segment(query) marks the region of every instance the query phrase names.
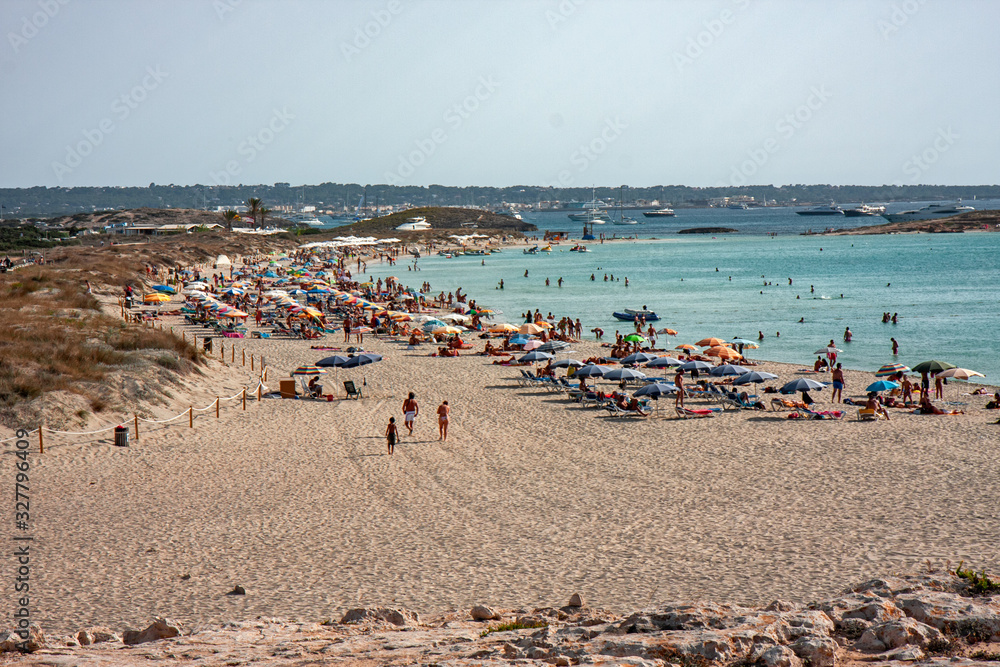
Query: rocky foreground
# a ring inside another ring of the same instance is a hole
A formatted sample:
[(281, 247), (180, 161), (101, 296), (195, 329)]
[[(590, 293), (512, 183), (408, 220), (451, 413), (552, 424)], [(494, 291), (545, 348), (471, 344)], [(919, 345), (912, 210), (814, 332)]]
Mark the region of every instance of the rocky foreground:
[(577, 594), (562, 608), (498, 609), (478, 605), (467, 613), (422, 621), (415, 612), (397, 608), (350, 609), (339, 622), (305, 623), (268, 618), (228, 623), (216, 628), (187, 629), (161, 618), (145, 629), (119, 632), (106, 628), (83, 628), (73, 637), (46, 637), (34, 626), (25, 646), (31, 654), (17, 653), (20, 636), (0, 632), (0, 664), (37, 665), (128, 665), (153, 661), (160, 664), (238, 665), (261, 662), (271, 665), (338, 664), (477, 665), (491, 663), (569, 665), (609, 665), (707, 667), (726, 665), (773, 667), (828, 667), (861, 664), (927, 664), (988, 665), (1000, 662), (1000, 591), (977, 595), (965, 580), (949, 573), (889, 577), (865, 582), (826, 602), (803, 605), (778, 600), (760, 609), (721, 604), (663, 606), (623, 616), (587, 606)]

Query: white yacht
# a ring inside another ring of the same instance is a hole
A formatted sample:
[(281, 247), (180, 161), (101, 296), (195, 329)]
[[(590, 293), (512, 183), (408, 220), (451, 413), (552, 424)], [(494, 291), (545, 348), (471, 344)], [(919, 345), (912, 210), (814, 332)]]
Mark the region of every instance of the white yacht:
[(407, 222), (396, 227), (395, 230), (400, 231), (416, 231), (431, 230), (431, 224), (427, 222), (425, 217), (419, 216), (420, 217), (409, 218)]
[(963, 206), (961, 199), (954, 203), (934, 203), (919, 209), (909, 210), (896, 213), (883, 213), (882, 216), (890, 222), (903, 222), (917, 220), (930, 220), (950, 217), (977, 210), (970, 206)]
[(649, 218), (666, 217), (671, 217), (675, 216), (675, 211), (668, 207), (650, 211), (645, 211), (643, 214), (644, 216)]
[(569, 218), (574, 221), (583, 222), (591, 224), (604, 224), (609, 220), (609, 216), (604, 210), (596, 209), (589, 209), (584, 212), (569, 214)]

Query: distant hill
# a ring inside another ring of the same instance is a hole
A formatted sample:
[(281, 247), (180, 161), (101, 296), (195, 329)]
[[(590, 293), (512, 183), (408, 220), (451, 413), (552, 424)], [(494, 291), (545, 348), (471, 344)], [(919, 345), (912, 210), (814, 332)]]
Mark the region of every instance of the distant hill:
[[(339, 233), (348, 233), (360, 236), (369, 235), (399, 235), (394, 228), (416, 217), (424, 217), (431, 226), (431, 230), (424, 232), (407, 232), (407, 234), (423, 234), (429, 236), (440, 230), (459, 231), (470, 233), (524, 232), (537, 231), (536, 226), (511, 216), (474, 209), (438, 207), (423, 207), (408, 210), (336, 228)], [(462, 227), (466, 224), (477, 227)]]
[[(182, 209), (136, 208), (138, 209), (87, 212), (50, 218), (43, 221), (50, 227), (70, 229), (87, 229), (100, 228), (117, 223), (127, 223), (139, 225), (194, 224), (199, 225), (226, 224), (220, 213), (194, 209)], [(276, 218), (269, 216), (266, 223), (276, 222)]]

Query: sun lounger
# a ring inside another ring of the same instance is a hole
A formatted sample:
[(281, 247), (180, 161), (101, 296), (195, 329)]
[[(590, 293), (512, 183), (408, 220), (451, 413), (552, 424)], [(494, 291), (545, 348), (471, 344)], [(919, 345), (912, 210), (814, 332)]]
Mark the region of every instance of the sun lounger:
[(773, 411), (799, 410), (804, 409), (808, 409), (808, 407), (804, 402), (800, 401), (778, 398), (773, 398), (771, 401), (771, 407)]
[(808, 409), (803, 409), (798, 412), (802, 418), (809, 419), (825, 420), (834, 419), (842, 419), (844, 415), (844, 411), (835, 410), (815, 411)]
[(706, 408), (692, 409), (675, 406), (675, 410), (678, 416), (683, 419), (698, 418), (714, 417), (717, 409)]
[(640, 409), (636, 410), (631, 410), (623, 409), (613, 402), (608, 402), (602, 407), (608, 411), (610, 417), (635, 417), (640, 416), (644, 417), (649, 416), (650, 413), (644, 412)]

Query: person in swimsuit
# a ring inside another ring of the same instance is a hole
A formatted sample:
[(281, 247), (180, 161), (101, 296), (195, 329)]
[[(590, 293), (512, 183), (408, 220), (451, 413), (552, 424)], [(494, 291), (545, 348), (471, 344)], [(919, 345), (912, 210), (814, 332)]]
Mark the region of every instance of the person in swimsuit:
[(419, 411), (414, 392), (409, 392), (408, 397), (404, 402), (402, 408), (404, 415), (404, 423), (408, 430), (408, 434), (412, 436), (413, 432), (414, 421)]
[(447, 399), (437, 408), (439, 427), (439, 440), (443, 441), (447, 441), (447, 433), (450, 409)]
[(388, 454), (392, 455), (394, 451), (394, 447), (398, 438), (397, 428), (394, 417), (390, 417), (385, 433), (387, 440)]
[(832, 372), (833, 390), (831, 398), (832, 402), (842, 402), (842, 391), (845, 385), (843, 372), (841, 363), (837, 363), (836, 367)]
[(684, 375), (683, 371), (678, 371), (675, 376), (674, 383), (676, 387), (675, 407), (683, 407), (684, 390), (683, 385), (683, 381)]

